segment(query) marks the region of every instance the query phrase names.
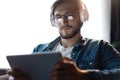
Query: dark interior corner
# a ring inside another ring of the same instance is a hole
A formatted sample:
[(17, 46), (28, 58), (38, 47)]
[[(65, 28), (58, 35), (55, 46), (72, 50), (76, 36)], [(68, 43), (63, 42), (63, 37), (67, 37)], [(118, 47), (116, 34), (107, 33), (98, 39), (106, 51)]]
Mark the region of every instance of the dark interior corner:
[(113, 47), (114, 45), (115, 47), (120, 53), (120, 0), (111, 0), (111, 30), (110, 41), (112, 45), (113, 43)]

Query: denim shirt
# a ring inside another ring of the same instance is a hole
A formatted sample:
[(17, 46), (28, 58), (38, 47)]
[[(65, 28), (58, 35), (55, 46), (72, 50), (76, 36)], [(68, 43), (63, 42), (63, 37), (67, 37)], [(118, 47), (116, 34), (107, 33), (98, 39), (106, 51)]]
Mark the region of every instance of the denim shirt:
[[(120, 80), (120, 55), (118, 51), (113, 48), (113, 46), (106, 42), (102, 40), (95, 40), (86, 38), (82, 38), (74, 47), (72, 51), (71, 57), (79, 68), (84, 70), (88, 70), (88, 72), (87, 77), (88, 75), (88, 80)], [(35, 52), (39, 52), (52, 51), (53, 49), (56, 45), (56, 44), (62, 39), (59, 37), (50, 43), (45, 44), (41, 44), (34, 48), (33, 53)]]

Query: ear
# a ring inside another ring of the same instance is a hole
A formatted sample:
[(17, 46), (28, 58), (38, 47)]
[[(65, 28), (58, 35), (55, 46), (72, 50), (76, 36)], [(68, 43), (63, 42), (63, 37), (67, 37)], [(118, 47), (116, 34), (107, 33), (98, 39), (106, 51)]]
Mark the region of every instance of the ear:
[(81, 22), (84, 22), (88, 20), (89, 18), (89, 14), (87, 9), (84, 3), (82, 1), (82, 4), (80, 12), (80, 16)]

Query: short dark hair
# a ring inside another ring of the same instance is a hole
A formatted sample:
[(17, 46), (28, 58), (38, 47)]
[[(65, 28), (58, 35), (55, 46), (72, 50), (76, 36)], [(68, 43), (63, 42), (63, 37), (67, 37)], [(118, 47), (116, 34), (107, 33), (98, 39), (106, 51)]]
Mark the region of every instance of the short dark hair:
[(73, 1), (78, 7), (79, 9), (81, 22), (84, 22), (88, 20), (89, 18), (89, 14), (87, 9), (84, 3), (80, 0), (56, 0), (53, 4), (51, 8), (50, 20), (52, 25), (54, 26), (54, 12), (57, 6), (67, 2), (69, 1)]

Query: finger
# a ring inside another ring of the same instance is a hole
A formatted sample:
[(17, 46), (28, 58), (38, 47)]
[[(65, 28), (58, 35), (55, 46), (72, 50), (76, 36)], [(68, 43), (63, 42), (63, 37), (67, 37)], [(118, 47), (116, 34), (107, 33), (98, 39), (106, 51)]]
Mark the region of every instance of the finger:
[(58, 62), (53, 69), (54, 70), (65, 70), (72, 69), (76, 66), (74, 62), (72, 61), (66, 61), (68, 62), (64, 61), (66, 62)]
[(16, 76), (20, 76), (22, 74), (18, 71), (12, 70), (10, 70), (7, 72), (9, 75)]
[(72, 59), (67, 57), (62, 57), (64, 58), (60, 58), (59, 61), (60, 62), (64, 62), (65, 60), (68, 61), (74, 61)]
[(67, 57), (63, 57), (63, 60), (66, 60), (73, 61), (73, 59)]

